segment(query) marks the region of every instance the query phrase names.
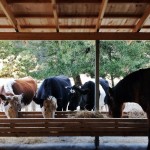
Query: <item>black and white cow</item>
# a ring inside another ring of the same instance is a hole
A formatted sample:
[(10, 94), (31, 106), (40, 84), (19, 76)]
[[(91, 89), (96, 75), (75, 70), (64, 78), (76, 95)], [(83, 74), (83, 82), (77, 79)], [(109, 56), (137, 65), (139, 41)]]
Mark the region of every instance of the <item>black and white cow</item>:
[(70, 89), (71, 85), (70, 79), (68, 77), (61, 75), (60, 76), (56, 76), (48, 78), (45, 79), (39, 88), (35, 97), (34, 98), (35, 103), (40, 105), (42, 109), (45, 100), (50, 99), (55, 101), (56, 99), (57, 103), (57, 111), (66, 111), (68, 103), (71, 99), (75, 100), (80, 97), (76, 94)]
[[(80, 95), (80, 99), (79, 97), (76, 101), (71, 100), (68, 107), (69, 110), (74, 110), (78, 107), (76, 106), (80, 106), (80, 110), (84, 110), (85, 109), (91, 111), (93, 108), (94, 110), (95, 104), (95, 83), (92, 81), (88, 81), (86, 82), (80, 87), (73, 86), (73, 90), (74, 89), (76, 94)], [(107, 99), (106, 94), (107, 96), (107, 90), (109, 89), (109, 85), (107, 81), (107, 80), (101, 78), (100, 81), (99, 87), (100, 91), (99, 103), (100, 105), (100, 110), (102, 110), (104, 106), (107, 106), (104, 104), (107, 104)]]

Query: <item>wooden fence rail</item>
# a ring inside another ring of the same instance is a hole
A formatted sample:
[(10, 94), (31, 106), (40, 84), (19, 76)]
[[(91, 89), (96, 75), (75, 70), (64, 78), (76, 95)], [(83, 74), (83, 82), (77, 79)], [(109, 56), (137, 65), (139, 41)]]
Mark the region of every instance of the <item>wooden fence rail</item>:
[[(19, 115), (21, 118), (8, 119), (3, 112), (0, 112), (0, 136), (3, 137), (13, 137), (11, 136), (20, 137), (24, 137), (24, 136), (28, 137), (41, 136), (96, 136), (147, 136), (148, 130), (148, 123), (147, 119), (143, 119), (141, 118), (137, 119), (129, 118), (75, 118), (67, 118), (67, 117), (71, 112), (56, 112), (56, 118), (52, 119), (47, 119), (43, 118), (41, 112), (20, 112)], [(73, 111), (72, 114), (75, 113)]]
[(126, 119), (128, 118), (122, 119), (104, 119), (106, 118), (100, 119), (91, 119), (93, 118), (87, 119), (83, 119), (78, 118), (74, 119), (68, 118), (57, 118), (53, 119), (35, 118), (20, 118), (12, 119), (2, 118), (4, 119), (0, 119), (0, 136), (146, 136), (147, 134), (147, 119)]
[(121, 119), (113, 118), (67, 118), (69, 114), (73, 114), (76, 112), (56, 112), (56, 118), (52, 119), (47, 119), (43, 118), (41, 112), (19, 112), (19, 114), (20, 118), (11, 119), (7, 119), (4, 113), (5, 112), (0, 112), (0, 136), (63, 136), (116, 136), (145, 136), (147, 135), (148, 127), (147, 119), (137, 119), (125, 118)]

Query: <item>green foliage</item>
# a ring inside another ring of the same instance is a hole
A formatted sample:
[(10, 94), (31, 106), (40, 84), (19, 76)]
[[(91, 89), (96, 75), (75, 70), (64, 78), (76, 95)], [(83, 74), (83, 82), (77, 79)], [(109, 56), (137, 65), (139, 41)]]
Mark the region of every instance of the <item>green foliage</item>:
[(113, 76), (116, 77), (124, 76), (140, 68), (150, 67), (150, 66), (146, 66), (149, 61), (144, 42), (139, 42), (135, 41), (130, 44), (127, 43), (129, 42), (123, 41), (102, 41), (101, 44), (102, 51), (101, 60), (101, 68), (104, 75), (104, 76), (108, 74), (108, 73)]
[[(30, 75), (31, 76), (38, 79), (42, 79), (51, 76), (63, 74), (65, 75), (74, 77), (81, 73), (87, 73), (94, 77), (95, 71), (95, 41), (0, 41), (0, 51), (1, 57), (0, 64), (0, 77), (14, 77), (16, 78)], [(149, 41), (134, 41), (130, 44), (126, 41), (100, 41), (100, 76), (105, 77), (109, 75), (111, 78), (124, 76), (135, 70), (142, 68), (150, 67), (150, 45)]]

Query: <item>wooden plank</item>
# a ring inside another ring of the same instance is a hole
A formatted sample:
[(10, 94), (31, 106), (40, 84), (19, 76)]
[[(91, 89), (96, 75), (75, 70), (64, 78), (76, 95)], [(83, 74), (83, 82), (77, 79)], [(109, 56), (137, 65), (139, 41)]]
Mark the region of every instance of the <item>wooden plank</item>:
[(149, 4), (144, 12), (143, 16), (141, 17), (133, 30), (133, 32), (139, 32), (144, 24), (148, 18), (148, 17), (150, 14), (150, 6)]
[[(7, 133), (1, 133), (0, 137), (1, 136), (16, 136), (20, 137), (20, 136), (22, 137), (23, 136), (27, 137), (32, 136), (30, 137), (39, 136), (96, 136), (94, 135), (101, 136), (128, 136), (129, 133), (128, 132), (126, 133), (122, 133), (108, 132), (104, 132), (106, 133), (102, 132), (99, 133), (95, 132), (91, 133), (85, 132), (80, 133), (74, 132), (49, 132), (45, 133), (47, 132), (43, 133), (45, 132), (41, 133), (37, 133), (33, 132), (31, 133), (9, 133), (11, 134)], [(138, 135), (136, 133), (132, 134), (131, 132), (130, 136), (145, 136), (146, 134), (145, 132), (144, 134), (140, 132)]]
[[(64, 29), (92, 29), (96, 26), (92, 25), (60, 25), (59, 28)], [(23, 29), (34, 29), (32, 28), (39, 29), (54, 29), (57, 27), (53, 25), (54, 26), (46, 25), (21, 25), (20, 27)], [(101, 29), (132, 29), (136, 26), (132, 25), (108, 25), (110, 26), (105, 25), (101, 25)], [(14, 27), (13, 26), (7, 25), (0, 25), (1, 30), (3, 27), (4, 29), (7, 28), (9, 29), (10, 27), (10, 29)], [(143, 25), (143, 29), (144, 28), (149, 28), (149, 26), (145, 26), (145, 27)]]
[[(30, 111), (32, 112), (19, 112), (19, 118), (43, 118), (43, 116), (41, 112), (40, 111), (36, 112)], [(69, 115), (74, 116), (76, 112), (77, 111), (71, 112), (73, 111), (67, 111), (61, 112), (57, 111), (55, 114), (55, 117), (58, 118), (68, 118)], [(0, 112), (0, 118), (6, 118), (6, 116), (4, 112)]]
[(33, 132), (27, 133), (23, 133), (19, 132), (21, 133), (0, 133), (0, 137), (30, 137), (45, 136), (147, 136), (147, 132), (137, 132), (131, 133), (125, 132), (127, 133), (123, 132), (125, 133), (108, 132), (90, 132), (92, 133), (86, 132), (79, 133), (77, 132), (71, 132), (73, 133), (69, 132), (46, 132), (40, 133), (36, 132), (38, 133)]
[(53, 131), (74, 132), (80, 132), (78, 133), (87, 132), (114, 132), (118, 133), (120, 132), (122, 133), (127, 132), (131, 133), (132, 131), (132, 133), (137, 132), (143, 132), (141, 131), (145, 132), (148, 131), (148, 128), (143, 127), (139, 128), (133, 127), (124, 127), (120, 128), (122, 127), (117, 128), (113, 127), (99, 127), (95, 128), (91, 127), (76, 126), (64, 127), (47, 127), (49, 128), (41, 127), (28, 127), (24, 126), (26, 127), (22, 127), (8, 128), (0, 128), (0, 133), (3, 132), (26, 132), (24, 133), (29, 132), (49, 132)]
[(42, 121), (50, 123), (53, 122), (78, 122), (83, 123), (87, 122), (92, 123), (96, 122), (94, 123), (108, 122), (106, 123), (111, 122), (118, 122), (118, 124), (121, 123), (130, 123), (130, 122), (134, 123), (138, 122), (143, 123), (147, 123), (148, 121), (147, 119), (143, 119), (141, 118), (137, 119), (136, 117), (136, 119), (132, 118), (134, 119), (130, 118), (123, 118), (125, 119), (121, 118), (51, 118), (53, 119), (49, 118), (33, 118), (35, 119), (29, 118), (25, 118), (27, 119), (21, 118), (17, 118), (11, 119), (3, 118), (5, 119), (0, 119), (0, 124), (3, 123), (14, 123), (27, 122), (25, 123), (30, 122), (44, 122)]
[[(59, 19), (70, 19), (68, 18), (75, 19), (95, 19), (99, 16), (96, 14), (91, 14), (85, 13), (87, 14), (80, 14), (80, 16), (76, 14), (59, 14)], [(131, 19), (141, 18), (142, 16), (142, 14), (123, 14), (125, 13), (121, 14), (123, 13), (118, 14), (117, 12), (117, 14), (113, 13), (112, 14), (106, 13), (104, 15), (105, 20), (107, 18), (133, 18)], [(21, 14), (22, 13), (18, 14), (15, 15), (16, 19), (25, 18), (47, 18), (52, 19), (53, 17), (52, 15), (46, 14)], [(0, 13), (0, 18), (4, 18), (5, 16), (1, 14)]]
[(70, 33), (66, 32), (56, 33), (33, 33), (35, 32), (29, 33), (19, 33), (9, 32), (11, 33), (4, 32), (0, 32), (0, 40), (150, 40), (150, 33), (140, 33), (118, 32), (113, 32), (107, 33), (109, 32), (90, 33), (84, 33), (86, 32), (81, 33), (77, 32), (78, 33)]
[[(98, 14), (91, 14), (85, 13), (87, 14), (80, 14), (80, 16), (76, 14), (59, 14), (59, 19), (70, 19), (68, 18), (75, 19), (96, 19), (98, 16)], [(105, 19), (110, 18), (133, 18), (131, 19), (141, 18), (142, 16), (142, 14), (130, 14), (118, 13), (120, 14), (116, 13), (105, 13), (104, 16)], [(47, 14), (42, 14), (38, 13), (34, 14), (29, 14), (21, 13), (19, 14), (15, 14), (15, 18), (17, 19), (26, 18), (26, 19), (28, 18), (32, 19), (31, 18), (35, 19), (36, 18), (46, 18), (53, 19), (53, 15), (49, 14), (45, 13)], [(0, 18), (6, 18), (6, 16), (2, 14), (0, 14)]]
[(101, 25), (104, 15), (105, 11), (107, 6), (108, 0), (102, 0), (99, 10), (99, 14), (97, 20), (95, 31), (95, 32), (99, 32), (99, 29)]
[[(87, 14), (80, 14), (80, 16), (76, 14), (59, 14), (59, 19), (97, 19), (98, 15), (96, 14), (91, 14), (85, 13)], [(38, 13), (34, 14), (30, 13), (32, 14), (27, 14), (23, 13), (25, 14), (19, 13), (21, 14), (15, 14), (15, 18), (18, 19), (36, 19), (40, 18), (41, 19), (46, 18), (53, 19), (53, 15), (45, 13), (46, 14), (40, 14)], [(141, 18), (142, 16), (142, 14), (123, 14), (125, 13), (121, 14), (123, 13), (118, 14), (112, 13), (113, 14), (107, 13), (105, 13), (104, 16), (105, 19), (112, 18), (128, 19), (134, 19)], [(4, 19), (7, 17), (4, 14), (0, 14), (0, 19)]]
[[(0, 136), (50, 136), (48, 135), (55, 136), (106, 136), (134, 136), (142, 136), (147, 135), (148, 128), (146, 128), (147, 119), (113, 119), (115, 118), (109, 119), (104, 119), (106, 118), (100, 119), (72, 119), (67, 118), (63, 119), (0, 119), (0, 124), (4, 125), (0, 128)], [(7, 127), (3, 127), (6, 123)], [(103, 123), (107, 123), (108, 127), (107, 125)], [(145, 122), (145, 124), (142, 123)], [(122, 125), (125, 124), (125, 126)]]
[(55, 0), (51, 0), (52, 7), (53, 11), (52, 9), (53, 13), (56, 27), (56, 32), (59, 32), (59, 24), (57, 10), (56, 1)]
[[(101, 0), (70, 0), (72, 1), (68, 0), (57, 0), (58, 5), (59, 4), (64, 3), (62, 4), (67, 3), (99, 3), (103, 1)], [(8, 3), (49, 3), (49, 0), (7, 0)], [(119, 4), (124, 3), (150, 3), (150, 1), (148, 0), (141, 0), (143, 1), (135, 0), (109, 0), (110, 3), (121, 3)]]
[(19, 32), (19, 25), (18, 25), (16, 20), (14, 16), (7, 3), (6, 0), (0, 0), (0, 6), (4, 13), (6, 15), (8, 19), (11, 23), (17, 32), (18, 30)]

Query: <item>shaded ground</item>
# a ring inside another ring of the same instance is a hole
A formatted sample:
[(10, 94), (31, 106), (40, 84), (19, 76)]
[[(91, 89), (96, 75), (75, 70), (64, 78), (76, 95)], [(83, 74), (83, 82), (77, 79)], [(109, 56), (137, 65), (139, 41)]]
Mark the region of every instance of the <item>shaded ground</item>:
[[(0, 137), (0, 144), (28, 144), (26, 145), (32, 144), (55, 143), (66, 143), (70, 144), (85, 143), (89, 143), (93, 144), (94, 143), (95, 137), (90, 137), (82, 136), (84, 137), (69, 136), (71, 137), (65, 136), (62, 136), (58, 137)], [(139, 144), (137, 143), (147, 144), (148, 140), (148, 137), (127, 137), (118, 136), (120, 137), (114, 136), (108, 136), (103, 137), (99, 137), (100, 143), (101, 144), (113, 143), (120, 144), (118, 143), (130, 144), (128, 143), (134, 144), (132, 143)]]
[[(3, 139), (1, 136), (0, 141), (0, 150), (46, 150), (94, 150), (95, 148), (94, 142), (95, 138), (96, 137), (32, 137), (14, 138), (16, 137), (8, 138), (4, 137)], [(100, 145), (99, 149), (102, 150), (146, 150), (147, 143), (148, 141), (147, 137), (100, 137)]]
[[(54, 144), (44, 144), (28, 145), (11, 145), (13, 144), (7, 145), (9, 144), (5, 145), (4, 144), (0, 145), (0, 150), (94, 150), (95, 148), (96, 147), (92, 144), (80, 144), (82, 143), (78, 144), (67, 144), (69, 143), (65, 144), (66, 143), (62, 144), (63, 143), (56, 144), (56, 143)], [(97, 149), (100, 150), (146, 150), (146, 144), (116, 144), (112, 143), (114, 144), (105, 144), (99, 145), (101, 146)]]

